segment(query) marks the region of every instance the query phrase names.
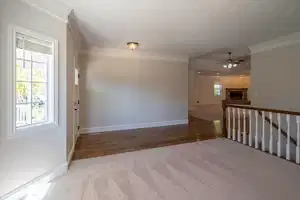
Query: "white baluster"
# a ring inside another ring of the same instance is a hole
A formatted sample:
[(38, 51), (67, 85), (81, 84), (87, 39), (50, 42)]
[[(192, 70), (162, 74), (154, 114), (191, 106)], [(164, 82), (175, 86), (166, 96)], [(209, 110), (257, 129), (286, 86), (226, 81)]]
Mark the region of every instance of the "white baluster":
[(278, 134), (277, 149), (277, 156), (280, 157), (281, 157), (281, 117), (280, 113), (277, 113), (278, 130)]
[(266, 112), (262, 111), (262, 151), (265, 151), (265, 113)]
[(231, 133), (230, 124), (231, 118), (230, 120), (231, 115), (230, 111), (230, 107), (227, 108), (228, 113), (227, 117), (228, 121), (227, 119), (228, 123), (227, 130), (227, 135), (230, 140), (231, 137)]
[(289, 160), (290, 160), (290, 115), (286, 115), (287, 127), (287, 137), (286, 152), (286, 159)]
[(258, 149), (259, 148), (258, 137), (258, 112), (259, 111), (255, 110), (255, 148)]
[(269, 153), (272, 154), (273, 154), (273, 129), (272, 122), (273, 124), (272, 117), (273, 116), (271, 112), (269, 112), (270, 126), (270, 133), (269, 148)]
[(240, 108), (237, 109), (238, 113), (238, 142), (241, 142), (241, 125), (240, 124), (241, 122), (240, 117), (241, 119), (240, 112)]
[(249, 143), (248, 143), (251, 148), (252, 144), (252, 126), (251, 128), (252, 125), (251, 120), (252, 122), (251, 116), (252, 118), (251, 114), (252, 116), (252, 111), (251, 110), (247, 111), (249, 112)]
[(299, 164), (300, 164), (300, 116), (298, 116), (296, 117), (297, 129), (297, 140), (296, 155), (296, 163)]
[(232, 108), (233, 117), (232, 120), (233, 118), (233, 123), (232, 127), (233, 131), (233, 140), (236, 140), (236, 135), (235, 122), (235, 108)]
[(244, 144), (248, 143), (246, 141), (246, 111), (247, 110), (243, 109), (243, 144)]

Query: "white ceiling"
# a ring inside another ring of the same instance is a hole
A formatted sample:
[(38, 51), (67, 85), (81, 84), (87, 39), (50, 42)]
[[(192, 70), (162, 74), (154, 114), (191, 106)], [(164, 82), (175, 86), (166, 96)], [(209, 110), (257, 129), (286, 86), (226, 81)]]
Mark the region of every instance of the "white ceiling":
[[(247, 48), (237, 48), (235, 49), (224, 48), (214, 51), (205, 53), (201, 55), (194, 57), (190, 60), (189, 68), (196, 71), (201, 72), (205, 72), (208, 74), (214, 74), (218, 73), (221, 75), (249, 75), (251, 66), (250, 59), (250, 50)], [(226, 62), (229, 57), (228, 52), (232, 52), (232, 56), (231, 56), (233, 60), (239, 60), (241, 59), (245, 61), (238, 65), (238, 67), (229, 69), (227, 68), (223, 68), (223, 64), (226, 63)]]
[(224, 68), (222, 67), (224, 62), (222, 61), (215, 60), (209, 59), (193, 59), (189, 64), (189, 69), (199, 72), (205, 72), (211, 74), (216, 74), (218, 73), (226, 75), (230, 74), (243, 75), (249, 75), (250, 73), (250, 62), (248, 61), (245, 62), (240, 64), (238, 67), (229, 69), (228, 68)]
[(126, 41), (136, 41), (140, 42), (140, 50), (159, 52), (182, 54), (187, 54), (191, 56), (197, 56), (204, 53), (216, 51), (223, 48), (244, 48), (271, 39), (275, 37), (289, 34), (293, 32), (300, 31), (300, 0), (83, 0), (59, 0), (74, 9), (81, 30), (87, 42), (91, 46), (97, 46), (101, 48), (126, 48)]

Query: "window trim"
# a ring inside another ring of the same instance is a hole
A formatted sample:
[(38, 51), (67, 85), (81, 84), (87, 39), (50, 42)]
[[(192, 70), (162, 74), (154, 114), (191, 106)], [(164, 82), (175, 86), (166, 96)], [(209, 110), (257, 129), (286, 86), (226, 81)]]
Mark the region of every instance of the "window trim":
[[(14, 25), (9, 25), (8, 32), (8, 69), (8, 101), (9, 111), (8, 115), (9, 123), (9, 129), (7, 135), (7, 139), (13, 138), (19, 136), (26, 135), (34, 133), (45, 130), (45, 129), (54, 128), (58, 126), (58, 40), (42, 34)], [(16, 81), (16, 37), (17, 33), (23, 34), (35, 38), (53, 43), (52, 49), (53, 51), (53, 58), (52, 63), (48, 72), (49, 74), (48, 83), (49, 87), (48, 96), (52, 97), (48, 99), (49, 109), (49, 119), (45, 122), (34, 124), (24, 127), (16, 127), (16, 91), (15, 93)]]
[[(223, 91), (223, 87), (221, 83), (214, 83), (213, 91), (214, 93), (214, 97), (218, 97), (222, 96), (222, 91), (223, 93), (222, 89)], [(216, 94), (216, 88), (217, 90), (216, 85), (221, 88), (217, 88), (221, 91), (220, 92), (219, 94)]]

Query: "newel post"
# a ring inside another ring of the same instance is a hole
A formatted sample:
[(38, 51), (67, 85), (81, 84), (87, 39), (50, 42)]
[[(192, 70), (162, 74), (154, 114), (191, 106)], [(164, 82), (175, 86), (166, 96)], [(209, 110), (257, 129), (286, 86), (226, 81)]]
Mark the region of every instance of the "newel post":
[(222, 105), (223, 114), (222, 123), (222, 133), (223, 137), (227, 137), (227, 129), (226, 124), (227, 123), (226, 119), (227, 121), (226, 116), (226, 107), (227, 107), (226, 103), (223, 102)]

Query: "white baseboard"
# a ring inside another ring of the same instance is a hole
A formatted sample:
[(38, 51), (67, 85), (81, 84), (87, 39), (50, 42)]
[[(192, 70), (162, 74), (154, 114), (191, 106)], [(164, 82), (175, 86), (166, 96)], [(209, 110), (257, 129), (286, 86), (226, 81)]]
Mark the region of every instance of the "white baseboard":
[(178, 125), (182, 124), (186, 124), (188, 123), (188, 119), (183, 119), (185, 120), (176, 120), (170, 121), (156, 122), (146, 123), (134, 124), (126, 125), (108, 126), (98, 127), (84, 128), (80, 130), (80, 134), (97, 133), (113, 131), (126, 130), (136, 129), (143, 128), (159, 127), (164, 126)]
[(43, 184), (45, 184), (62, 175), (66, 172), (68, 171), (68, 163), (65, 163), (58, 166), (54, 169), (45, 173), (21, 186), (8, 193), (1, 197), (0, 198), (2, 200), (17, 200), (22, 198), (20, 197), (22, 197), (27, 194), (29, 188), (34, 186), (36, 185), (37, 186)]

